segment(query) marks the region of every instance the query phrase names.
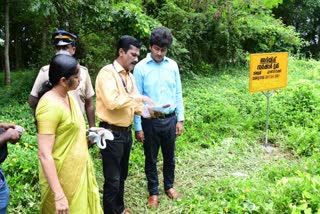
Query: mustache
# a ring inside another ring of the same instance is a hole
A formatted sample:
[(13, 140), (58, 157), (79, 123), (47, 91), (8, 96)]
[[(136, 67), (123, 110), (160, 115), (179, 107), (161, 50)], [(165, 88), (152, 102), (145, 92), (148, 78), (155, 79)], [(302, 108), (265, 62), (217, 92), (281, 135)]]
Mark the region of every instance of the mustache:
[(132, 65), (136, 65), (138, 62), (139, 61), (135, 61), (131, 62)]

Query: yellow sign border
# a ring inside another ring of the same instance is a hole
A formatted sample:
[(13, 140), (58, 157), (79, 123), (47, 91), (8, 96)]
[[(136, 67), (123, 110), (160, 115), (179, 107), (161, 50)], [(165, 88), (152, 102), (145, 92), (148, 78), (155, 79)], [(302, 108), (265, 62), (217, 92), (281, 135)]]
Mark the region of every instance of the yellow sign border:
[(271, 53), (260, 53), (250, 54), (250, 61), (249, 90), (251, 93), (263, 91), (273, 90), (287, 87), (288, 60), (288, 52), (273, 52)]

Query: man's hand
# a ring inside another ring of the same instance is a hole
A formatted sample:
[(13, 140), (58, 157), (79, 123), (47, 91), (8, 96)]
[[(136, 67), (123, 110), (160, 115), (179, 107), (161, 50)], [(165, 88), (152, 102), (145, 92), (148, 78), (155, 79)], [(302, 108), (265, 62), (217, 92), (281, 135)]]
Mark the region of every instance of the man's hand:
[(177, 137), (181, 135), (183, 131), (183, 121), (178, 121), (176, 125), (176, 135)]
[(151, 106), (155, 106), (155, 104), (149, 97), (142, 95), (142, 101), (149, 104)]
[(162, 111), (166, 108), (170, 107), (172, 105), (170, 104), (165, 104), (160, 107), (153, 107), (155, 106), (148, 107), (149, 114), (151, 115), (151, 118), (155, 118), (159, 117), (164, 116), (164, 113)]
[(13, 129), (15, 128), (15, 124), (11, 123), (0, 123), (0, 128), (2, 128), (6, 130), (10, 128), (14, 128)]
[(151, 107), (146, 106), (146, 108), (147, 108), (150, 115), (150, 118), (155, 118), (156, 117), (155, 113), (157, 113), (153, 111)]
[(135, 137), (138, 142), (144, 142), (145, 138), (144, 136), (144, 132), (142, 130), (140, 131), (136, 131), (135, 133)]
[(12, 128), (10, 128), (6, 130), (3, 134), (7, 140), (8, 141), (12, 143), (16, 143), (20, 138), (21, 137), (21, 133), (18, 131)]

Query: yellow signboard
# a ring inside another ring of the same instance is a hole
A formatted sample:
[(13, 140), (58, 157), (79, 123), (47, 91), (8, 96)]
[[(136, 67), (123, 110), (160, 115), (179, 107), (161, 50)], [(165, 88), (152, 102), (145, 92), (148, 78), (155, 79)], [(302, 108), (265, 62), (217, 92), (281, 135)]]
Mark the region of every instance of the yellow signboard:
[(287, 85), (287, 78), (288, 56), (288, 52), (281, 52), (277, 53), (272, 53), (250, 54), (250, 71), (249, 92), (255, 92), (271, 90), (282, 88), (285, 88)]

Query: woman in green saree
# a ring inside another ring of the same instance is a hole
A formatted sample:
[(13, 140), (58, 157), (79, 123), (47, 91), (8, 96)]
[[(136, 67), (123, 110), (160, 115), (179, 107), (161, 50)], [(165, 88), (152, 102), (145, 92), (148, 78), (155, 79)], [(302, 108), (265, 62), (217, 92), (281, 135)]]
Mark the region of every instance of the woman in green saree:
[(44, 84), (43, 89), (39, 95), (40, 99), (35, 112), (38, 134), (38, 153), (41, 165), (39, 168), (39, 177), (41, 189), (41, 202), (40, 207), (41, 213), (49, 214), (53, 213), (82, 214), (98, 214), (102, 213), (99, 196), (98, 188), (95, 177), (92, 161), (88, 151), (85, 122), (80, 109), (71, 95), (69, 95), (68, 91), (76, 89), (80, 81), (79, 71), (80, 67), (76, 59), (71, 56), (61, 54), (55, 56), (50, 63), (49, 76), (49, 81)]

